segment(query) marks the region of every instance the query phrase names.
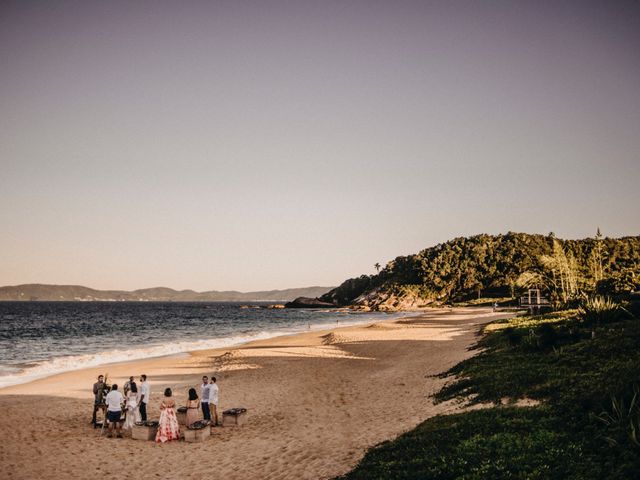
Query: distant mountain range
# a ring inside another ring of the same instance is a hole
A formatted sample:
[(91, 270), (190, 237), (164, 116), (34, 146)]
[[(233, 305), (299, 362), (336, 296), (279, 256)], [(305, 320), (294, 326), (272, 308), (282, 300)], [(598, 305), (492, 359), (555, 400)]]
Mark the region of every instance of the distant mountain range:
[(198, 292), (191, 290), (182, 290), (178, 291), (170, 288), (160, 287), (130, 291), (112, 290), (98, 290), (82, 286), (70, 285), (26, 284), (22, 285), (0, 287), (0, 301), (147, 301), (250, 301), (286, 302), (302, 296), (316, 298), (330, 291), (334, 287), (313, 287), (251, 292), (225, 291), (214, 291)]

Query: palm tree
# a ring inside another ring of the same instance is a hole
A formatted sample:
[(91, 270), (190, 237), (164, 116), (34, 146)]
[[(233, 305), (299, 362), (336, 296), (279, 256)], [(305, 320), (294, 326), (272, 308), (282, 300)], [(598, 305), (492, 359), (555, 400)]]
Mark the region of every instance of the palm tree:
[(378, 273), (381, 267), (380, 263), (376, 262), (374, 266), (374, 268), (375, 268)]
[(602, 236), (599, 226), (595, 237), (595, 244), (593, 250), (592, 248), (591, 257), (593, 272), (594, 289), (599, 281), (603, 279), (603, 243)]

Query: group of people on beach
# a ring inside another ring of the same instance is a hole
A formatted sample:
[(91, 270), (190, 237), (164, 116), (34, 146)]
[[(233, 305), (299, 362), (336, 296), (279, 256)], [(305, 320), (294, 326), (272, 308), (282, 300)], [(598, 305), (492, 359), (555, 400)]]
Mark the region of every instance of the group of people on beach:
[[(91, 424), (98, 428), (97, 417), (97, 411), (104, 411), (105, 424), (108, 428), (107, 436), (112, 437), (115, 429), (116, 437), (123, 438), (122, 430), (131, 430), (136, 423), (147, 423), (147, 408), (151, 393), (150, 385), (147, 381), (147, 376), (143, 374), (140, 378), (140, 386), (135, 381), (132, 375), (123, 387), (124, 394), (120, 392), (118, 384), (108, 385), (104, 375), (99, 375), (97, 381), (93, 386), (94, 404)], [(204, 420), (218, 426), (218, 413), (219, 389), (215, 377), (203, 376), (199, 397), (195, 388), (188, 389), (188, 398), (186, 406), (186, 426), (190, 426), (199, 421)], [(180, 428), (176, 413), (176, 405), (171, 388), (165, 388), (164, 397), (160, 405), (160, 415), (155, 442), (162, 443), (180, 438)]]

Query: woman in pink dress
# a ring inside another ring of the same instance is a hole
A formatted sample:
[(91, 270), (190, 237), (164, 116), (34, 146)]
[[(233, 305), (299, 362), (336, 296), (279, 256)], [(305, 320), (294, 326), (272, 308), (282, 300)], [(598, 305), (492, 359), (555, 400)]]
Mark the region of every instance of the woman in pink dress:
[(202, 418), (199, 411), (200, 405), (200, 401), (196, 392), (195, 388), (190, 388), (188, 392), (188, 400), (186, 405), (187, 409), (186, 416), (186, 425), (189, 426)]
[(160, 415), (159, 424), (156, 436), (155, 443), (162, 443), (173, 440), (178, 440), (180, 436), (179, 424), (175, 412), (175, 402), (172, 397), (172, 392), (170, 388), (166, 388), (164, 394), (164, 398), (160, 406), (161, 411)]

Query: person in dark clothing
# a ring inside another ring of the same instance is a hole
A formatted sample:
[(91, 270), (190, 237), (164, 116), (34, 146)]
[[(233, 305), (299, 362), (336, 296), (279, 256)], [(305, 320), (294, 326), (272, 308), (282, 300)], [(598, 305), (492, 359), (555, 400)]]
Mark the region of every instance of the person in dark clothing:
[(104, 391), (106, 386), (103, 375), (99, 375), (97, 382), (93, 384), (94, 403), (91, 423), (95, 429), (97, 422), (97, 412), (99, 409), (103, 409), (104, 403)]

